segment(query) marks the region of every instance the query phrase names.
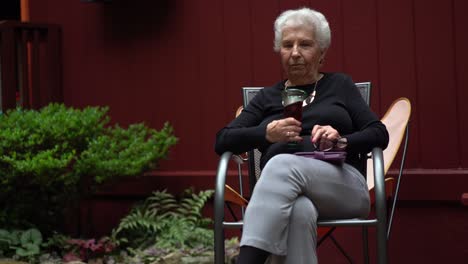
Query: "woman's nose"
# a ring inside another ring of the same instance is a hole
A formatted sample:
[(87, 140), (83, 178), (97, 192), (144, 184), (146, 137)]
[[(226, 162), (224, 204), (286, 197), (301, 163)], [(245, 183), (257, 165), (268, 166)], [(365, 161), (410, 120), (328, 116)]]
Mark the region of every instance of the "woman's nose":
[(298, 56), (300, 55), (298, 45), (294, 45), (292, 49), (292, 56)]

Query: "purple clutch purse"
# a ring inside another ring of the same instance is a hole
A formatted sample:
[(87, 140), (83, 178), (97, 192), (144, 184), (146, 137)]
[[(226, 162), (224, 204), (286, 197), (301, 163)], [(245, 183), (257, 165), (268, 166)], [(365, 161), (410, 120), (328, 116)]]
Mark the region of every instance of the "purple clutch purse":
[(346, 157), (346, 152), (344, 151), (325, 151), (327, 152), (321, 151), (314, 151), (312, 152), (299, 152), (293, 153), (296, 155), (321, 160), (332, 163), (337, 164), (341, 164), (345, 161)]

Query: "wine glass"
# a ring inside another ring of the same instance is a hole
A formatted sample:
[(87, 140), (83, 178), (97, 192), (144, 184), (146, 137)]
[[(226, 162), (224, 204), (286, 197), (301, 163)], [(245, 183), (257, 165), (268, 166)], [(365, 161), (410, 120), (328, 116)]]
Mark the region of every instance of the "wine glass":
[(306, 98), (307, 96), (306, 92), (300, 89), (285, 89), (282, 93), (282, 98), (284, 109), (284, 116), (285, 118), (290, 117), (292, 117), (299, 121), (303, 120), (302, 119), (302, 108), (303, 102)]
[[(282, 100), (284, 108), (284, 118), (291, 117), (301, 122), (302, 120), (302, 111), (303, 101), (308, 97), (305, 91), (298, 89), (285, 89), (282, 93)], [(296, 142), (288, 142), (288, 147), (294, 148), (299, 144)]]

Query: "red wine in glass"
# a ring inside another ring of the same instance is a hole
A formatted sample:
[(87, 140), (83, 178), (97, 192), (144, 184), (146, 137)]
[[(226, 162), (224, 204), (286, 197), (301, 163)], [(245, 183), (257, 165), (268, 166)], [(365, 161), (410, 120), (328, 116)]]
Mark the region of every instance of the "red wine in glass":
[(302, 106), (303, 102), (302, 101), (298, 101), (298, 102), (287, 105), (284, 108), (284, 116), (285, 118), (290, 117), (292, 117), (297, 120), (300, 121), (302, 120)]

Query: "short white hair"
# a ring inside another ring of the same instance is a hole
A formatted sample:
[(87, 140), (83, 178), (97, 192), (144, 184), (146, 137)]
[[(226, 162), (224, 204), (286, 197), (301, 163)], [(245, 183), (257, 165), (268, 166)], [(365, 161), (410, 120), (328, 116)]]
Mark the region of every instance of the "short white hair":
[(283, 29), (287, 26), (293, 27), (304, 26), (310, 26), (314, 33), (319, 46), (322, 51), (327, 49), (330, 45), (331, 41), (331, 33), (328, 21), (323, 14), (315, 10), (307, 8), (303, 8), (299, 9), (293, 10), (288, 10), (279, 15), (274, 24), (274, 31), (275, 35), (274, 44), (274, 50), (278, 52), (280, 50), (281, 46)]

